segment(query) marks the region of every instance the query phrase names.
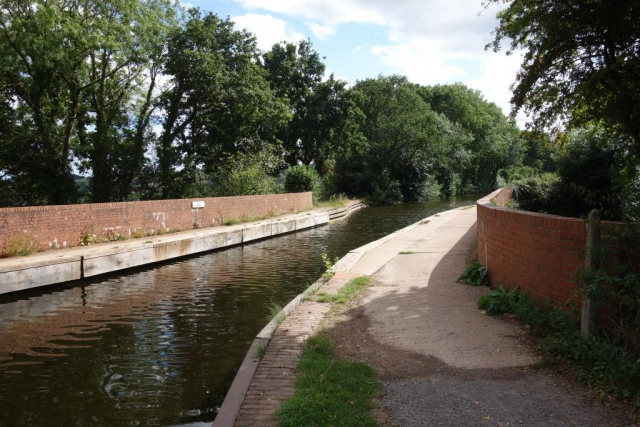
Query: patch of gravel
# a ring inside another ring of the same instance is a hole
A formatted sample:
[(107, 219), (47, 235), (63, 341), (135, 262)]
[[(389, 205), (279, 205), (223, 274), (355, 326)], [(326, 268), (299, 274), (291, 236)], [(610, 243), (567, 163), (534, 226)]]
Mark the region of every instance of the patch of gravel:
[(381, 399), (382, 409), (388, 414), (388, 424), (400, 426), (525, 426), (531, 427), (568, 426), (591, 427), (625, 425), (612, 418), (609, 412), (599, 407), (588, 407), (573, 397), (561, 393), (545, 374), (530, 372), (508, 379), (442, 377), (437, 375), (429, 378), (420, 378), (397, 381), (385, 382), (385, 396)]

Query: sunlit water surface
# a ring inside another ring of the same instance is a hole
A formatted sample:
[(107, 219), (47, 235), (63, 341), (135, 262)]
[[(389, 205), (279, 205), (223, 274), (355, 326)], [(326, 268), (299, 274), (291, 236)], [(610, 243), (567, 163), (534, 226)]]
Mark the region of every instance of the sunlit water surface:
[(212, 421), (253, 338), (268, 321), (270, 305), (284, 305), (319, 277), (323, 271), (321, 255), (325, 250), (331, 257), (341, 257), (349, 251), (435, 213), (475, 201), (479, 196), (467, 195), (457, 199), (361, 209), (346, 219), (313, 229), (118, 275), (109, 276), (0, 299), (0, 426), (148, 426), (199, 425)]

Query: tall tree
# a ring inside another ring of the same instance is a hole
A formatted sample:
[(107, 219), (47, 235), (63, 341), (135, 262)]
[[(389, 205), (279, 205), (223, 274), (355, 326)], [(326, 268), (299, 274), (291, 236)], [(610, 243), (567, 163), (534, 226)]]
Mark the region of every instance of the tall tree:
[[(145, 33), (154, 33), (158, 18), (172, 9), (168, 1), (158, 0), (66, 1), (60, 0), (6, 0), (3, 4), (0, 20), (0, 84), (17, 120), (13, 123), (14, 131), (1, 136), (2, 156), (8, 158), (4, 163), (3, 175), (23, 197), (18, 203), (29, 204), (74, 202), (76, 195), (75, 187), (71, 174), (71, 164), (78, 139), (83, 114), (96, 114), (96, 119), (87, 126), (100, 128), (99, 139), (113, 137), (110, 121), (123, 121), (122, 114), (114, 112), (124, 110), (131, 98), (127, 96), (142, 68)], [(110, 116), (109, 120), (97, 117), (99, 107)], [(94, 162), (100, 174), (100, 163)]]
[(459, 125), (473, 137), (465, 148), (468, 152), (469, 162), (465, 168), (460, 167), (459, 172), (463, 181), (462, 185), (468, 187), (472, 186), (479, 190), (485, 191), (493, 188), (495, 184), (497, 171), (502, 168), (514, 164), (520, 164), (524, 151), (524, 146), (519, 137), (519, 131), (514, 123), (510, 122), (497, 105), (487, 101), (479, 91), (471, 89), (460, 83), (448, 85), (440, 85), (419, 88), (418, 91), (425, 101), (430, 104), (432, 109), (446, 116), (450, 121)]
[(284, 104), (278, 100), (267, 82), (264, 69), (259, 65), (259, 54), (254, 37), (245, 31), (236, 31), (229, 19), (223, 20), (214, 14), (202, 14), (198, 9), (190, 9), (184, 27), (176, 31), (169, 37), (166, 64), (163, 73), (170, 77), (170, 89), (165, 92), (160, 104), (164, 111), (164, 118), (158, 146), (158, 153), (161, 179), (162, 197), (179, 197), (196, 179), (201, 170), (212, 172), (225, 157), (244, 150), (250, 151), (256, 147), (255, 141), (272, 138), (273, 134), (289, 117)]
[(149, 141), (149, 125), (157, 90), (157, 83), (162, 62), (163, 47), (168, 34), (177, 24), (174, 11), (164, 0), (148, 0), (139, 4), (132, 4), (135, 8), (127, 9), (128, 15), (113, 9), (109, 11), (112, 25), (102, 31), (103, 41), (99, 49), (89, 54), (88, 78), (96, 83), (84, 91), (79, 134), (80, 144), (78, 152), (86, 156), (85, 170), (90, 170), (95, 178), (91, 180), (92, 200), (96, 202), (118, 201), (125, 200), (131, 191), (132, 182), (142, 166), (145, 149)]
[[(291, 121), (278, 132), (278, 138), (283, 141), (285, 152), (285, 159), (291, 166), (301, 162), (308, 164), (314, 160), (320, 147), (327, 144), (327, 138), (335, 125), (336, 116), (334, 114), (337, 110), (328, 104), (337, 103), (344, 92), (344, 84), (332, 78), (323, 85), (322, 81), (325, 70), (325, 66), (320, 56), (313, 48), (310, 40), (302, 40), (297, 43), (283, 43), (275, 44), (272, 49), (263, 55), (263, 62), (271, 86), (279, 98), (287, 99), (292, 115)], [(321, 110), (328, 112), (330, 116), (323, 116)]]
[[(508, 7), (498, 13), (500, 23), (495, 32), (495, 40), (488, 46), (500, 51), (504, 39), (511, 39), (507, 53), (524, 49), (524, 58), (513, 89), (512, 105), (514, 114), (522, 108), (532, 115), (533, 125), (539, 129), (552, 126), (559, 120), (572, 126), (603, 121), (612, 129), (627, 135), (633, 142), (632, 150), (638, 159), (640, 155), (640, 5), (637, 0), (515, 0), (509, 2)], [(486, 0), (486, 4), (505, 3), (501, 0)]]
[(449, 151), (449, 140), (443, 131), (442, 121), (446, 122), (446, 118), (432, 111), (427, 103), (417, 93), (416, 86), (408, 82), (406, 78), (398, 76), (363, 80), (354, 85), (354, 91), (359, 92), (358, 105), (365, 118), (361, 126), (364, 139), (361, 143), (353, 145), (348, 153), (337, 161), (338, 177), (341, 181), (341, 186), (351, 193), (360, 194), (368, 194), (374, 203), (393, 203), (425, 199), (428, 179), (436, 174), (435, 163)]

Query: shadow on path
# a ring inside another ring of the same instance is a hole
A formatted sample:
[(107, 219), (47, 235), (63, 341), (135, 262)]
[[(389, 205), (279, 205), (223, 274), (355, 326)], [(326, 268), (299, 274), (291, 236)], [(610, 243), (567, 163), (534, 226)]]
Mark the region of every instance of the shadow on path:
[(518, 323), (484, 315), (476, 306), (477, 299), (489, 290), (485, 287), (474, 287), (456, 284), (455, 280), (471, 261), (476, 240), (475, 215), (474, 211), (465, 213), (423, 236), (416, 229), (410, 249), (411, 254), (396, 256), (373, 275), (374, 284), (362, 299), (330, 321), (326, 332), (333, 337), (339, 353), (365, 362), (376, 368), (384, 385), (384, 391), (379, 418), (383, 424), (406, 426), (592, 426), (621, 425), (617, 417), (604, 407), (589, 407), (585, 402), (585, 389), (530, 367), (538, 359), (528, 343), (526, 330)]

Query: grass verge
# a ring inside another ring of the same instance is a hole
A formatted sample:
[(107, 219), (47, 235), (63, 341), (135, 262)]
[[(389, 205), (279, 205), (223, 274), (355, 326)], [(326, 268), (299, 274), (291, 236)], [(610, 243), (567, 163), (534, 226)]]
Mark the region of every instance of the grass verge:
[(295, 392), (291, 398), (278, 409), (274, 415), (280, 426), (286, 427), (291, 426), (376, 426), (376, 421), (369, 415), (374, 406), (373, 398), (379, 394), (380, 388), (375, 371), (365, 364), (346, 360), (336, 355), (332, 344), (329, 338), (320, 334), (307, 339), (305, 350), (297, 366), (298, 377)]
[(368, 277), (359, 277), (351, 280), (336, 294), (328, 294), (324, 292), (318, 294), (317, 301), (323, 303), (332, 302), (330, 303), (342, 304), (346, 303), (358, 297), (363, 290), (370, 285), (371, 281)]
[(351, 200), (343, 194), (339, 195), (332, 195), (329, 199), (316, 201), (314, 203), (314, 207), (319, 208), (330, 207), (336, 209), (343, 207)]

